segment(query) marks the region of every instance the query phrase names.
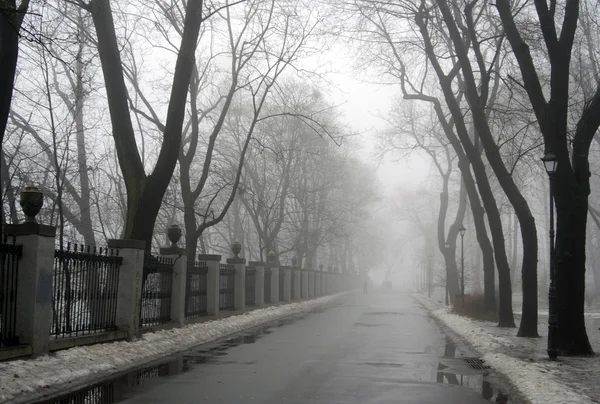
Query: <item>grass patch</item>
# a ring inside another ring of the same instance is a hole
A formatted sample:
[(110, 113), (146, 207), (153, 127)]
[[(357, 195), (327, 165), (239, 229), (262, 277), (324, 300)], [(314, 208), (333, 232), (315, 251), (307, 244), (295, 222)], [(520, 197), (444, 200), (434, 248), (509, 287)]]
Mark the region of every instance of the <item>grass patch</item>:
[(458, 315), (481, 321), (498, 321), (498, 315), (496, 311), (485, 311), (484, 306), (484, 294), (478, 294), (476, 295), (465, 295), (464, 302), (459, 295), (452, 306), (451, 312)]

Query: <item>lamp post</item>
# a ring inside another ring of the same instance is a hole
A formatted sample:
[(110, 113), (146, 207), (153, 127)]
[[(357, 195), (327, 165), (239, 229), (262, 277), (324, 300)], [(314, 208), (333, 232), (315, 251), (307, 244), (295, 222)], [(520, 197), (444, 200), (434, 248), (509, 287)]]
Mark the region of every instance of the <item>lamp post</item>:
[(464, 283), (464, 235), (466, 231), (466, 228), (465, 228), (463, 224), (459, 230), (461, 237), (461, 290), (462, 302), (464, 303), (465, 294)]
[(549, 311), (548, 330), (547, 351), (548, 355), (551, 360), (556, 360), (558, 355), (556, 334), (558, 327), (556, 308), (556, 304), (555, 265), (555, 248), (554, 239), (555, 235), (554, 226), (554, 206), (553, 183), (554, 177), (557, 167), (557, 156), (549, 150), (542, 159), (546, 171), (549, 177), (550, 213), (550, 228), (549, 232), (550, 244), (550, 265), (549, 272), (550, 282), (548, 295), (549, 297)]
[[(447, 305), (449, 304), (448, 285), (448, 267), (446, 264), (445, 291), (445, 305)], [(445, 245), (446, 250), (449, 250), (450, 248), (450, 243), (446, 242)]]

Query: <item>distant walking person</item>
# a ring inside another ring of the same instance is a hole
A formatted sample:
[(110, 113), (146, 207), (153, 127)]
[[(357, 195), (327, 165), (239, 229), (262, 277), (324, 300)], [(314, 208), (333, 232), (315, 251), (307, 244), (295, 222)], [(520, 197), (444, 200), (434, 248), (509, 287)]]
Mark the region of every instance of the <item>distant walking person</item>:
[(363, 286), (363, 290), (364, 294), (368, 294), (368, 283), (365, 279)]

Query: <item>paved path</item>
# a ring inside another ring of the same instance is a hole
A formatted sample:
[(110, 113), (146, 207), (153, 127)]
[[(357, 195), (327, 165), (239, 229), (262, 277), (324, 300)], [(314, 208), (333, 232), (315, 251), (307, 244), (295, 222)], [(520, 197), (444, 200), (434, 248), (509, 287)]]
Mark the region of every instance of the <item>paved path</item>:
[[(290, 324), (272, 328), (255, 340), (251, 338), (244, 344), (219, 348), (219, 355), (190, 367), (186, 372), (151, 382), (143, 389), (134, 393), (125, 403), (226, 403), (302, 404), (433, 403), (455, 404), (490, 403), (482, 397), (490, 398), (497, 394), (480, 374), (463, 377), (459, 374), (474, 374), (473, 370), (465, 366), (462, 359), (440, 358), (444, 355), (454, 356), (455, 350), (424, 310), (408, 296), (388, 293), (366, 295), (356, 294), (354, 300), (346, 299), (340, 304), (309, 315)], [(200, 359), (207, 349), (198, 349), (195, 353)], [(460, 385), (461, 378), (469, 387)]]

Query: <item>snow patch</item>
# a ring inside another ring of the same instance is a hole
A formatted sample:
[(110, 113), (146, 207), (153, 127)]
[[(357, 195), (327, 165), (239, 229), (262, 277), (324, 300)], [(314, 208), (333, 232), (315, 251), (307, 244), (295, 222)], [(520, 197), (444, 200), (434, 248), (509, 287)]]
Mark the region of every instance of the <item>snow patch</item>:
[[(495, 370), (506, 377), (524, 398), (533, 404), (559, 403), (564, 404), (590, 404), (594, 402), (590, 397), (582, 392), (582, 386), (577, 386), (565, 383), (564, 373), (568, 371), (569, 358), (561, 358), (556, 363), (546, 360), (543, 346), (546, 338), (516, 338), (516, 329), (505, 329), (499, 328), (492, 322), (474, 320), (451, 313), (449, 307), (439, 305), (420, 295), (412, 295), (415, 299), (425, 307), (437, 319), (470, 344), (471, 348), (479, 354), (483, 360)], [(597, 363), (597, 359), (591, 358), (592, 366)], [(598, 376), (597, 369), (594, 374)]]

